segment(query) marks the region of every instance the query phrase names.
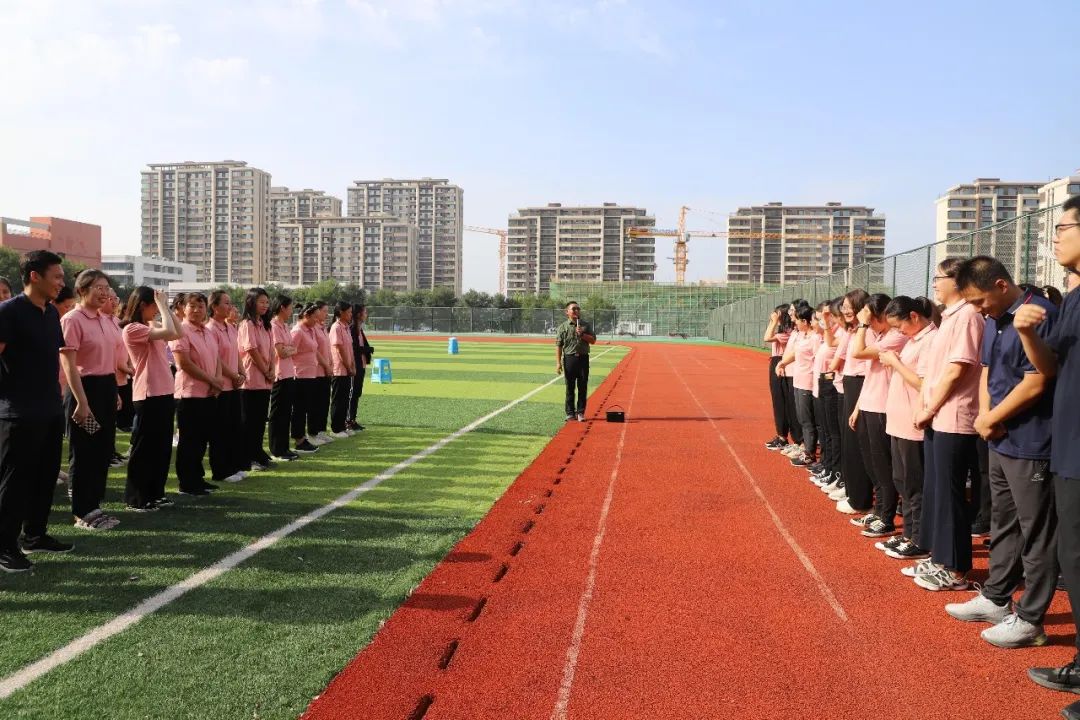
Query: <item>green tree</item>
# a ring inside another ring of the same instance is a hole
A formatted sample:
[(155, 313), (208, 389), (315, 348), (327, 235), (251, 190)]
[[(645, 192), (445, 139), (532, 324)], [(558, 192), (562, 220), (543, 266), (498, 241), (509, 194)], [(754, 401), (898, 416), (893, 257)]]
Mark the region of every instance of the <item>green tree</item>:
[(453, 288), (445, 287), (435, 287), (429, 294), (429, 301), (428, 305), (431, 307), (450, 307), (454, 306), (456, 299)]
[(8, 247), (0, 247), (0, 276), (8, 280), (16, 293), (21, 289), (20, 268), (20, 263), (21, 259), (20, 254)]
[(387, 306), (395, 306), (399, 304), (398, 295), (394, 290), (387, 288), (380, 288), (371, 294), (369, 305), (378, 307)]

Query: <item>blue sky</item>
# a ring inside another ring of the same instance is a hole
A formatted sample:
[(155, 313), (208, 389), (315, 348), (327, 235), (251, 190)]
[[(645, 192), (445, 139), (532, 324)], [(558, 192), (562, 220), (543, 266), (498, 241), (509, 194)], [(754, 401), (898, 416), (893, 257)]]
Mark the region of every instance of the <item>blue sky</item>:
[[(465, 188), (465, 223), (503, 228), (514, 209), (531, 204), (616, 202), (646, 206), (661, 226), (673, 226), (680, 204), (720, 214), (690, 213), (692, 229), (721, 229), (724, 215), (745, 203), (838, 201), (870, 205), (887, 214), (889, 253), (933, 241), (934, 199), (949, 186), (982, 176), (1039, 181), (1080, 169), (1080, 94), (1076, 89), (1080, 4), (1072, 0), (1038, 2), (701, 2), (473, 0), (207, 0), (6, 0), (0, 4), (4, 98), (0, 106), (0, 216), (56, 215), (102, 224), (106, 252), (139, 252), (139, 171), (149, 162), (236, 158), (272, 172), (275, 184), (324, 189), (341, 197), (353, 179), (428, 176), (449, 178)], [(465, 234), (465, 286), (496, 289), (496, 237)], [(720, 277), (723, 241), (702, 238), (691, 243), (689, 280)], [(658, 280), (672, 279), (670, 241), (658, 239)]]

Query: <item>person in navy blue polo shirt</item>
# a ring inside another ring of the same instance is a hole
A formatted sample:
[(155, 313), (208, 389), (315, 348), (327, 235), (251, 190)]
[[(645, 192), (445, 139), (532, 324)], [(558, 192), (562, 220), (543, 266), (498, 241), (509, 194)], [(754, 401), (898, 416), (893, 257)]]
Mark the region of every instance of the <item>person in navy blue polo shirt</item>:
[[(957, 619), (970, 622), (990, 622), (994, 625), (981, 633), (984, 640), (999, 647), (1011, 648), (1046, 644), (1042, 622), (1056, 590), (1058, 571), (1053, 487), (1049, 472), (1054, 380), (1039, 372), (1028, 358), (1013, 323), (1014, 315), (1025, 305), (1038, 306), (1046, 315), (1035, 331), (1042, 339), (1052, 332), (1058, 316), (1057, 308), (1043, 296), (1017, 286), (1001, 261), (981, 255), (961, 263), (955, 278), (959, 292), (975, 309), (987, 316), (981, 351), (982, 370), (979, 414), (974, 428), (989, 445), (988, 473), (989, 477), (991, 533), (989, 579), (978, 595), (966, 602), (946, 605), (946, 611)], [(1023, 581), (1026, 590), (1014, 609), (1012, 596)]]
[(23, 572), (34, 567), (24, 553), (43, 551), (68, 552), (72, 546), (52, 538), (46, 531), (55, 486), (60, 467), (64, 422), (59, 383), (59, 350), (64, 344), (58, 313), (53, 303), (65, 281), (61, 257), (46, 251), (34, 251), (26, 255), (20, 268), (25, 292), (0, 304), (0, 571)]
[[(1080, 293), (1074, 291), (1066, 294), (1057, 323), (1044, 340), (1036, 329), (1049, 317), (1044, 308), (1028, 304), (1017, 311), (1012, 321), (1035, 368), (1045, 375), (1056, 376), (1052, 430), (1051, 469), (1054, 476), (1055, 498), (1058, 522), (1058, 555), (1063, 578), (1070, 600), (1075, 625), (1080, 628), (1080, 421), (1075, 407), (1080, 391)], [(1063, 206), (1063, 213), (1054, 228), (1054, 251), (1059, 264), (1073, 271), (1080, 271), (1080, 196), (1073, 196)], [(1040, 667), (1028, 669), (1029, 678), (1045, 687), (1080, 694), (1080, 651), (1071, 662), (1059, 668)], [(1073, 703), (1062, 712), (1066, 718), (1080, 719), (1080, 703)], [(1080, 633), (1076, 643), (1080, 649)]]

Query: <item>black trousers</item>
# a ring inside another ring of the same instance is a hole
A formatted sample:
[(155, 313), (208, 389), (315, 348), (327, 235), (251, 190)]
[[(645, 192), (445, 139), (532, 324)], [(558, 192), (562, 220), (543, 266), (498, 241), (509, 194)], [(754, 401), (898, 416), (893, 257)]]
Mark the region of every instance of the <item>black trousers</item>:
[(923, 442), (890, 436), (893, 481), (903, 501), (902, 505), (904, 536), (920, 547), (924, 547), (921, 526), (922, 501), (924, 480)]
[(292, 378), (278, 379), (272, 386), (270, 397), (269, 422), (269, 446), (270, 454), (277, 457), (285, 457), (290, 451), (290, 431), (296, 387), (296, 380)]
[(135, 412), (133, 400), (133, 385), (132, 381), (129, 377), (124, 384), (118, 386), (118, 392), (121, 402), (121, 406), (117, 413), (117, 427), (124, 429), (133, 429), (134, 416)]
[(858, 418), (860, 437), (865, 437), (864, 458), (871, 477), (874, 494), (873, 512), (888, 525), (893, 525), (898, 503), (898, 495), (893, 477), (890, 440), (885, 430), (886, 418), (884, 413), (867, 412), (862, 411)]
[[(567, 415), (578, 413), (583, 415), (586, 409), (589, 368), (589, 354), (583, 355), (564, 355), (563, 363), (564, 371), (564, 380), (566, 389), (565, 398), (565, 411)], [(575, 402), (575, 388), (577, 397)]]
[(203, 489), (205, 484), (205, 473), (203, 461), (213, 430), (220, 426), (217, 417), (218, 407), (216, 398), (181, 398), (177, 404), (177, 425), (179, 432), (179, 441), (176, 454), (176, 472), (180, 491), (194, 491)]
[(241, 407), (243, 427), (243, 450), (242, 469), (247, 469), (254, 463), (268, 464), (271, 459), (263, 447), (271, 398), (271, 390), (241, 390)]
[(802, 444), (804, 440), (802, 428), (797, 416), (793, 378), (786, 376), (782, 379), (785, 410), (785, 414), (787, 418), (788, 428), (792, 443), (797, 444)]
[(213, 432), (209, 434), (209, 456), (212, 476), (215, 481), (224, 479), (241, 470), (246, 470), (251, 466), (249, 461), (245, 467), (244, 462), (247, 456), (247, 450), (244, 440), (246, 436), (243, 426), (240, 390), (223, 391), (216, 399), (217, 424), (227, 432)]
[(784, 387), (783, 378), (777, 377), (775, 370), (782, 357), (775, 356), (770, 359), (769, 370), (769, 386), (772, 405), (774, 424), (776, 435), (787, 440), (789, 432), (784, 395)]
[[(1061, 573), (1069, 599), (1075, 627), (1080, 628), (1080, 478), (1072, 478), (1055, 475), (1054, 480), (1055, 503), (1058, 527), (1058, 539), (1057, 550)], [(1077, 648), (1076, 661), (1080, 663), (1080, 631), (1074, 640)]]
[(362, 368), (358, 367), (357, 372), (352, 379), (349, 403), (348, 423), (357, 423), (358, 404), (362, 396), (365, 377), (366, 377), (366, 368)]
[(822, 375), (819, 380), (819, 398), (821, 410), (822, 438), (823, 453), (822, 458), (822, 463), (830, 473), (840, 471), (842, 454), (840, 418), (840, 408), (842, 401), (842, 397), (831, 380)]
[(291, 420), (291, 437), (297, 441), (303, 440), (307, 434), (308, 427), (309, 405), (314, 401), (316, 378), (296, 378), (294, 386)]
[(164, 497), (172, 453), (172, 440), (176, 402), (172, 395), (153, 396), (134, 403), (134, 421), (129, 459), (126, 470), (127, 474), (124, 497), (126, 503), (131, 506), (142, 506), (149, 502)]
[(814, 411), (814, 400), (811, 390), (794, 389), (798, 420), (802, 429), (803, 444), (807, 455), (814, 458), (817, 448), (817, 429)]
[(851, 429), (848, 420), (857, 407), (864, 380), (861, 376), (843, 376), (843, 409), (841, 415), (842, 477), (844, 481), (849, 503), (856, 510), (867, 512), (873, 508), (873, 486), (860, 447), (860, 442), (857, 432)]
[(339, 433), (345, 430), (347, 422), (353, 376), (335, 376), (331, 382), (330, 423), (331, 432)]
[(942, 432), (926, 429), (924, 444), (924, 489), (922, 513), (922, 531), (927, 547), (931, 552), (933, 562), (959, 572), (969, 572), (972, 562), (972, 544), (965, 497), (965, 487), (969, 472), (977, 467), (976, 436)]
[(312, 380), (312, 396), (307, 406), (307, 423), (308, 435), (313, 436), (326, 431), (328, 424), (328, 418), (331, 401), (331, 377), (319, 377)]
[(51, 418), (31, 419), (0, 419), (0, 551), (12, 551), (18, 549), (18, 537), (21, 529), (29, 540), (45, 535), (57, 478), (60, 469), (64, 424), (63, 415), (58, 415)]
[(1001, 605), (1009, 601), (1020, 584), (1024, 583), (1024, 592), (1014, 611), (1027, 622), (1041, 624), (1054, 596), (1059, 569), (1057, 555), (1057, 520), (1048, 460), (1031, 460), (1012, 458), (990, 450), (989, 469), (992, 502), (989, 577), (983, 589), (983, 595)]
[(73, 394), (68, 389), (64, 401), (71, 456), (69, 479), (72, 495), (72, 510), (75, 517), (82, 518), (93, 511), (99, 509), (105, 494), (107, 478), (115, 446), (117, 390), (115, 376), (111, 374), (100, 376), (85, 376), (81, 380), (90, 410), (101, 428), (93, 434), (89, 434), (71, 420), (76, 404)]
[(971, 487), (967, 509), (969, 522), (974, 525), (989, 526), (991, 522), (991, 513), (990, 462), (990, 450), (987, 442), (978, 436), (976, 440), (977, 458), (977, 474), (970, 475)]

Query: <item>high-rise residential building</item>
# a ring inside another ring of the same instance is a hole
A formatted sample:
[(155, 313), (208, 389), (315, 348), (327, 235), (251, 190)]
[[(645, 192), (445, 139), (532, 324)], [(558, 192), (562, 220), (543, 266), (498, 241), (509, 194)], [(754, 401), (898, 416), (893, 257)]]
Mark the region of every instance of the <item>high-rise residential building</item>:
[(445, 179), (422, 178), (418, 180), (401, 179), (357, 180), (348, 190), (348, 214), (354, 217), (391, 216), (418, 227), (418, 249), (416, 275), (416, 288), (423, 290), (439, 287), (451, 287), (458, 296), (462, 289), (463, 189)]
[(1077, 169), (1076, 174), (1056, 179), (1042, 185), (1038, 190), (1038, 206), (1041, 210), (1061, 205), (1071, 197), (1080, 195), (1080, 169)]
[(874, 212), (874, 208), (831, 202), (820, 205), (785, 206), (780, 201), (762, 205), (740, 208), (728, 217), (727, 282), (766, 284), (781, 284), (801, 281), (852, 268), (884, 258), (886, 216)]
[(192, 283), (196, 281), (196, 269), (194, 265), (154, 257), (123, 255), (104, 255), (102, 259), (101, 269), (109, 275), (112, 280), (118, 284), (133, 287), (144, 285), (155, 289), (168, 290), (171, 282)]
[(142, 172), (142, 254), (196, 265), (198, 281), (250, 285), (264, 283), (267, 267), (267, 246), (270, 241), (270, 173), (249, 166), (244, 162), (226, 160), (219, 162), (192, 162), (153, 164)]
[[(972, 182), (953, 186), (936, 200), (936, 236), (938, 261), (948, 256), (965, 257), (976, 255), (991, 255), (1003, 261), (1013, 272), (1026, 267), (1036, 259), (1037, 248), (1025, 239), (1022, 223), (1009, 223), (995, 228), (991, 227), (1038, 209), (1041, 181), (1003, 181), (998, 178), (979, 178)], [(977, 230), (983, 230), (976, 235), (970, 234)]]
[(295, 251), (289, 264), (281, 263), (274, 281), (286, 285), (311, 285), (327, 279), (335, 279), (342, 283), (356, 283), (369, 291), (384, 288), (400, 291), (416, 290), (418, 234), (416, 225), (387, 217), (307, 217), (279, 221), (276, 230), (276, 242)]
[(36, 250), (48, 250), (74, 262), (93, 268), (99, 267), (101, 262), (101, 227), (97, 225), (47, 216), (36, 216), (27, 221), (0, 217), (0, 246), (10, 248), (21, 254)]
[(1065, 272), (1053, 254), (1054, 225), (1058, 223), (1062, 214), (1060, 206), (1071, 197), (1080, 195), (1080, 169), (1075, 174), (1050, 181), (1039, 188), (1039, 210), (1049, 210), (1055, 208), (1052, 212), (1041, 213), (1032, 224), (1038, 226), (1032, 230), (1038, 234), (1038, 257), (1036, 263), (1037, 277), (1030, 279), (1038, 284), (1051, 284), (1064, 288), (1066, 284)]
[(299, 246), (295, 243), (296, 233), (282, 233), (280, 229), (282, 225), (299, 219), (325, 217), (341, 218), (342, 204), (341, 199), (316, 190), (307, 189), (294, 191), (286, 187), (272, 187), (270, 191), (270, 242), (266, 252), (267, 264), (266, 281), (287, 284), (298, 284), (302, 265)]
[(552, 280), (597, 282), (604, 281), (653, 281), (655, 271), (655, 237), (630, 237), (627, 231), (630, 227), (650, 228), (655, 226), (655, 219), (642, 208), (621, 206), (615, 203), (605, 203), (601, 205), (565, 207), (557, 202), (546, 206), (521, 208), (508, 221), (507, 254), (507, 293), (511, 294), (548, 292)]

